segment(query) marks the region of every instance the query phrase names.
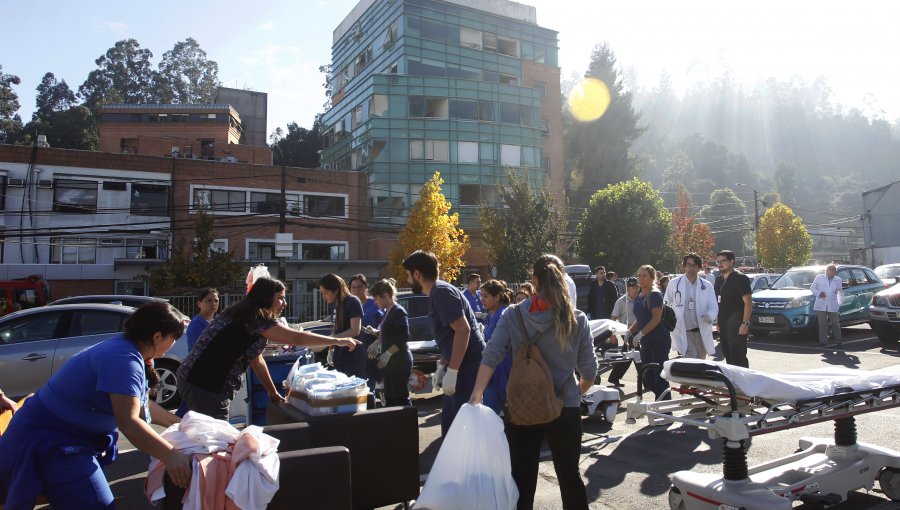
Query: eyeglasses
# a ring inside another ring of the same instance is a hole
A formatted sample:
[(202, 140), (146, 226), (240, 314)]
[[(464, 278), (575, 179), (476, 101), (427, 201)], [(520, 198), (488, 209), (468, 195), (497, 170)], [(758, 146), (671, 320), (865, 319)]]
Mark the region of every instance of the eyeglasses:
[(718, 264), (723, 264), (730, 261), (728, 260), (730, 259), (717, 259), (716, 262)]

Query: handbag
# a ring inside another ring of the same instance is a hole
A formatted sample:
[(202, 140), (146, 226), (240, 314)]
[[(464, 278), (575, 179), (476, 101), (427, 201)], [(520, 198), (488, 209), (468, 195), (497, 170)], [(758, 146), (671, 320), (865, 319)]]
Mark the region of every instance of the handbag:
[(507, 414), (514, 425), (535, 425), (549, 423), (560, 416), (564, 402), (556, 395), (552, 375), (537, 344), (528, 335), (520, 307), (516, 305), (516, 310), (523, 333), (524, 342), (514, 357), (507, 386)]

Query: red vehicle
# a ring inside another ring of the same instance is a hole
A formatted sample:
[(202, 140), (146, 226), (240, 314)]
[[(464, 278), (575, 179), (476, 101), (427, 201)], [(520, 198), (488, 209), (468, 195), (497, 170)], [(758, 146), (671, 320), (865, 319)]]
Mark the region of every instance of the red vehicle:
[(5, 315), (23, 309), (46, 305), (50, 297), (50, 292), (48, 283), (44, 280), (42, 275), (30, 275), (29, 277), (0, 281), (0, 315)]

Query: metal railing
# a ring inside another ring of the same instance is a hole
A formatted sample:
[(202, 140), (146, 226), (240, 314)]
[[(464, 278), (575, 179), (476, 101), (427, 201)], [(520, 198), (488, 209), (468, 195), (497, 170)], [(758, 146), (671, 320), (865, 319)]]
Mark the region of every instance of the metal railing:
[[(312, 292), (301, 292), (295, 289), (287, 300), (287, 306), (284, 313), (285, 318), (291, 323), (302, 323), (322, 319), (327, 315), (328, 308), (321, 294), (316, 289)], [(167, 300), (177, 309), (191, 318), (198, 312), (196, 305), (197, 298), (194, 294), (186, 296), (155, 296)], [(244, 298), (244, 293), (222, 293), (220, 297), (220, 311)]]

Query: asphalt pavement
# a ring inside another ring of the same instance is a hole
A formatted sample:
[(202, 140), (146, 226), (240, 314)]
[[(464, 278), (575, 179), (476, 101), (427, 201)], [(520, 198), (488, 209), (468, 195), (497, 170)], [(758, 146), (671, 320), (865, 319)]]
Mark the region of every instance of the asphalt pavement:
[[(636, 373), (632, 367), (623, 379), (622, 406), (613, 424), (607, 423), (597, 415), (585, 419), (582, 441), (581, 467), (592, 509), (641, 510), (667, 508), (671, 474), (684, 470), (702, 473), (720, 473), (723, 466), (720, 440), (710, 440), (706, 432), (695, 427), (676, 425), (650, 427), (645, 420), (632, 424), (625, 424), (625, 402), (634, 401), (636, 394)], [(872, 370), (900, 363), (900, 345), (886, 346), (878, 341), (867, 325), (844, 329), (844, 345), (839, 349), (821, 347), (815, 338), (796, 335), (776, 335), (750, 340), (748, 354), (751, 367), (765, 372), (779, 372), (835, 366)], [(153, 508), (143, 496), (143, 481), (148, 459), (122, 439), (120, 458), (106, 471), (120, 508), (134, 509)], [(756, 436), (748, 453), (748, 461), (751, 466), (790, 454), (797, 448), (799, 438), (805, 436), (833, 438), (833, 421)], [(419, 416), (420, 452), (420, 470), (424, 482), (440, 447), (440, 396), (415, 399)], [(855, 417), (860, 441), (900, 451), (900, 407)], [(557, 480), (546, 449), (541, 463), (535, 509), (561, 509)], [(876, 481), (874, 490), (853, 492), (847, 501), (831, 508), (835, 510), (877, 510), (900, 509), (900, 504), (892, 502), (882, 493)], [(794, 508), (808, 510), (813, 508), (799, 503)]]

